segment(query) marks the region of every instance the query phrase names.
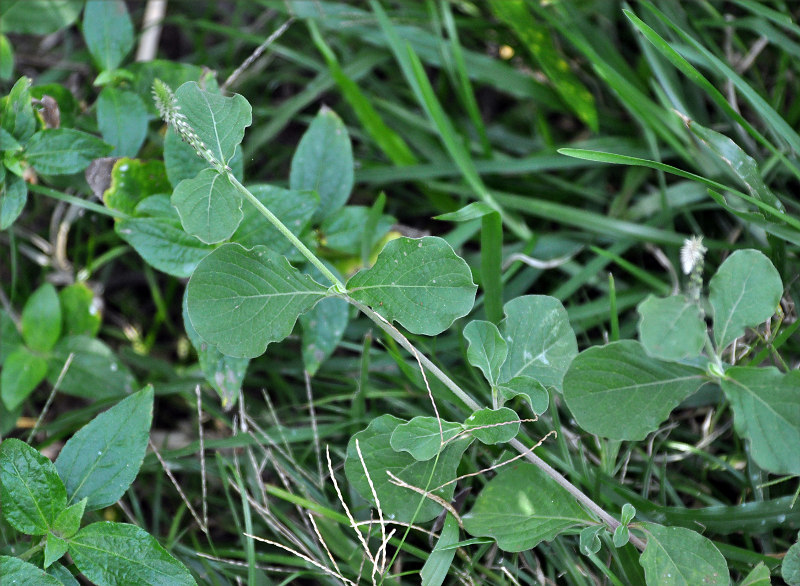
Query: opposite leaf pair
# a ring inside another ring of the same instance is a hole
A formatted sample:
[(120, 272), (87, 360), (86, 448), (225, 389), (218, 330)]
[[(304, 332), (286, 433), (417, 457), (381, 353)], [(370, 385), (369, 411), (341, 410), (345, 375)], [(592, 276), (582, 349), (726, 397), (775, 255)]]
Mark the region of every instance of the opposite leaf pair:
[[(3, 515), (8, 524), (21, 533), (45, 538), (19, 557), (0, 556), (0, 574), (14, 583), (61, 584), (59, 577), (70, 572), (57, 561), (68, 552), (76, 567), (91, 580), (100, 585), (126, 582), (149, 583), (167, 581), (171, 584), (196, 584), (187, 569), (173, 557), (147, 532), (134, 525), (99, 521), (79, 529), (84, 512), (105, 508), (119, 500), (138, 474), (148, 442), (153, 406), (153, 388), (148, 386), (96, 417), (67, 442), (54, 463), (27, 444), (17, 439), (6, 439), (0, 446), (0, 500)], [(43, 549), (42, 568), (27, 561), (36, 559)]]

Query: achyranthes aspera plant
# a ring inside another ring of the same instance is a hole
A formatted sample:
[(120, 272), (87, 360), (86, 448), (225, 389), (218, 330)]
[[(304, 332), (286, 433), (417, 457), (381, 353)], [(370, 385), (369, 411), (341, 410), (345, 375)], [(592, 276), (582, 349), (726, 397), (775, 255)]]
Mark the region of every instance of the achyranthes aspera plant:
[[(504, 404), (519, 395), (536, 414), (547, 409), (550, 394), (561, 394), (580, 425), (592, 433), (623, 439), (639, 439), (657, 428), (670, 411), (705, 384), (719, 384), (735, 408), (738, 432), (750, 441), (760, 466), (775, 472), (797, 471), (796, 455), (776, 445), (773, 423), (784, 433), (798, 429), (791, 389), (798, 387), (796, 377), (773, 369), (729, 368), (723, 361), (724, 349), (748, 327), (755, 326), (772, 317), (783, 287), (768, 259), (756, 251), (740, 251), (730, 257), (711, 281), (709, 303), (713, 309), (714, 337), (712, 342), (702, 326), (700, 294), (642, 302), (641, 342), (621, 341), (577, 353), (576, 339), (560, 301), (547, 296), (524, 296), (507, 302), (501, 322), (473, 321), (464, 329), (468, 361), (483, 373), (491, 391), (482, 404), (467, 394), (410, 344), (392, 322), (414, 334), (437, 335), (471, 311), (476, 290), (468, 265), (440, 237), (398, 238), (385, 245), (373, 265), (344, 280), (320, 258), (308, 233), (287, 227), (264, 199), (243, 185), (231, 170), (237, 146), (250, 122), (248, 103), (241, 96), (225, 97), (190, 83), (175, 92), (156, 81), (154, 90), (163, 118), (205, 161), (176, 185), (171, 198), (184, 230), (211, 246), (192, 271), (185, 298), (186, 324), (194, 339), (226, 360), (254, 358), (291, 332), (298, 318), (332, 300), (355, 306), (407, 350), (471, 413), (462, 422), (448, 422), (436, 417), (420, 417), (407, 421), (384, 414), (350, 439), (345, 467), (348, 479), (363, 498), (375, 504), (390, 519), (420, 523), (434, 519), (454, 493), (457, 464), (474, 439), (485, 444), (509, 444), (530, 462), (501, 466), (466, 516), (450, 519), (446, 538), (451, 544), (459, 526), (474, 536), (489, 536), (506, 551), (523, 551), (565, 532), (581, 532), (581, 550), (589, 556), (599, 550), (603, 531), (613, 531), (613, 545), (626, 548), (629, 542), (644, 552), (640, 559), (649, 583), (661, 583), (667, 573), (692, 581), (729, 582), (726, 561), (710, 540), (689, 529), (664, 527), (650, 522), (632, 523), (636, 511), (628, 505), (618, 521), (528, 450), (532, 443), (520, 426), (522, 418)], [(352, 173), (350, 150), (337, 156), (342, 132), (316, 134), (322, 124), (339, 124), (331, 111), (322, 111), (304, 138), (293, 161), (291, 184), (311, 190), (318, 202), (308, 215), (322, 224), (344, 206), (351, 182), (328, 184), (332, 177)], [(237, 235), (250, 207), (242, 207), (244, 200), (294, 247), (290, 249), (243, 243)], [(778, 401), (788, 406), (781, 421), (770, 420)], [(765, 387), (774, 383), (781, 392), (770, 396)], [(312, 146), (329, 159), (310, 157)], [(700, 552), (702, 563), (687, 553)]]

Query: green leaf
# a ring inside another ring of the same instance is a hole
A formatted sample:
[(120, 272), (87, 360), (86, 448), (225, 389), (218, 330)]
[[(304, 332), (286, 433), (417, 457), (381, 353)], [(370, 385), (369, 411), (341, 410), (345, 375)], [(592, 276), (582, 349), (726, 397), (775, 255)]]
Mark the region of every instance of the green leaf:
[(593, 96), (589, 91), (572, 72), (566, 59), (560, 55), (554, 43), (552, 31), (546, 26), (535, 21), (524, 0), (491, 0), (490, 5), (494, 14), (510, 28), (524, 45), (535, 62), (540, 66), (547, 77), (553, 84), (565, 103), (569, 107), (594, 131), (598, 131), (598, 118)]
[(177, 133), (170, 130), (167, 133), (164, 140), (164, 150), (163, 154), (166, 171), (169, 181), (172, 186), (177, 186), (181, 181), (194, 178), (203, 170), (211, 168), (209, 164), (205, 159), (201, 158), (198, 154), (190, 145), (183, 141)]
[(583, 529), (580, 533), (579, 544), (580, 550), (583, 555), (589, 556), (595, 554), (601, 549), (602, 543), (598, 536), (606, 530), (606, 526), (601, 524), (599, 525), (591, 525)]
[[(20, 150), (24, 147), (11, 135), (12, 134), (0, 125), (0, 145), (3, 151), (15, 151)], [(3, 179), (6, 170), (4, 168), (0, 170), (0, 179)], [(1, 34), (0, 38), (2, 38)]]
[(221, 398), (222, 407), (227, 410), (231, 409), (237, 402), (239, 394), (250, 360), (246, 358), (227, 356), (218, 351), (216, 347), (202, 340), (194, 329), (188, 316), (187, 303), (187, 296), (184, 292), (182, 307), (182, 314), (184, 326), (187, 336), (198, 355), (198, 360), (202, 371), (208, 382)]
[(10, 438), (0, 443), (0, 501), (4, 517), (12, 527), (23, 533), (31, 535), (43, 535), (51, 528), (58, 514), (66, 505), (67, 500), (65, 488), (53, 464), (49, 459), (21, 440)]
[[(248, 187), (252, 194), (263, 204), (294, 234), (299, 236), (309, 225), (314, 211), (319, 206), (319, 196), (313, 191), (293, 191), (270, 185), (263, 184)], [(292, 249), (292, 245), (253, 205), (246, 205), (243, 210), (243, 219), (231, 239), (248, 249), (260, 245), (264, 246), (279, 254), (286, 254)]]
[(504, 306), (505, 319), (500, 323), (500, 330), (509, 347), (508, 357), (503, 365), (500, 376), (500, 382), (505, 383), (521, 375), (532, 377), (546, 387), (551, 387), (560, 392), (564, 375), (573, 359), (577, 354), (577, 342), (566, 312), (559, 300), (549, 296), (527, 295), (510, 300)]
[(111, 172), (111, 184), (102, 196), (106, 206), (132, 216), (137, 215), (136, 209), (137, 205), (151, 195), (169, 193), (172, 189), (167, 179), (164, 162), (157, 160), (145, 161), (124, 157), (115, 162)]
[(0, 555), (0, 574), (8, 584), (34, 584), (37, 586), (62, 586), (62, 583), (56, 578), (47, 574), (40, 568), (30, 563), (15, 557)]
[[(348, 481), (363, 498), (375, 504), (370, 487), (356, 449), (356, 439), (359, 443), (359, 447), (385, 516), (403, 522), (423, 523), (436, 517), (443, 510), (440, 505), (407, 488), (392, 484), (387, 472), (391, 472), (403, 481), (422, 490), (436, 487), (455, 478), (458, 464), (464, 451), (472, 440), (464, 438), (450, 442), (437, 457), (421, 463), (408, 454), (395, 451), (390, 444), (393, 432), (404, 421), (387, 414), (374, 419), (367, 428), (353, 435), (348, 443), (345, 470)], [(449, 502), (454, 493), (455, 483), (451, 483), (443, 488), (435, 491), (435, 495)]]
[(540, 382), (528, 376), (522, 375), (505, 382), (498, 385), (497, 390), (504, 400), (510, 400), (517, 396), (522, 396), (526, 398), (531, 408), (535, 414), (540, 415), (547, 411), (550, 399), (548, 391)]
[(177, 560), (158, 543), (155, 538), (139, 527), (128, 524), (108, 522), (97, 522), (84, 528), (70, 540), (69, 551), (77, 568), (93, 582), (101, 586), (115, 586), (119, 584), (148, 584), (169, 586), (196, 585), (195, 581), (184, 565)]
[(0, 80), (10, 81), (13, 75), (14, 67), (14, 56), (13, 47), (5, 34), (0, 34)]
[(487, 484), (478, 496), (472, 510), (462, 518), (465, 530), (475, 536), (487, 536), (495, 539), (499, 548), (509, 552), (518, 552), (531, 549), (543, 541), (551, 541), (561, 533), (575, 526), (592, 523), (592, 519), (575, 501), (571, 495), (535, 466), (528, 463), (515, 463), (502, 468), (496, 477)]
[(650, 294), (637, 308), (640, 315), (638, 327), (640, 341), (648, 355), (659, 359), (676, 361), (686, 358), (693, 358), (700, 355), (706, 339), (706, 326), (699, 309), (695, 304), (688, 302), (684, 296), (673, 296), (660, 299)]
[(466, 262), (457, 255), (446, 241), (437, 237), (425, 237), (418, 239), (401, 237), (387, 243), (373, 267), (360, 271), (347, 282), (348, 293), (353, 298), (372, 307), (375, 311), (389, 321), (396, 321), (415, 334), (436, 335), (447, 329), (454, 320), (467, 314), (472, 308), (477, 287), (473, 282), (470, 270)]
[(783, 292), (783, 287), (780, 276), (775, 268), (766, 256), (757, 250), (748, 249), (736, 251), (723, 262), (709, 283), (709, 301), (713, 309), (715, 342), (719, 353), (735, 339), (744, 334), (745, 327), (754, 327), (769, 319), (775, 312)]
[(639, 343), (628, 339), (601, 346), (592, 347), (580, 353), (573, 361), (564, 379), (564, 397), (569, 408), (578, 423), (585, 431), (608, 438), (626, 440), (642, 440), (668, 417), (669, 413), (703, 384), (703, 371), (697, 368), (662, 361), (649, 357)]
[(50, 175), (71, 174), (84, 170), (94, 159), (108, 155), (113, 147), (107, 144), (98, 138), (86, 133), (72, 129), (59, 128), (42, 130), (33, 135), (27, 145), (26, 156), (28, 161), (39, 173)]
[(449, 573), (451, 565), (456, 553), (456, 548), (452, 547), (459, 541), (459, 528), (458, 523), (452, 515), (448, 514), (446, 518), (438, 540), (420, 572), (422, 586), (441, 586)]
[(706, 585), (726, 585), (731, 583), (725, 559), (711, 541), (694, 531), (680, 527), (666, 527), (646, 522), (643, 526), (647, 534), (647, 546), (640, 558), (640, 563), (644, 570), (648, 586), (693, 586), (701, 584)]
[(505, 407), (497, 409), (484, 408), (476, 411), (466, 419), (464, 426), (472, 435), (482, 443), (489, 445), (493, 445), (507, 442), (514, 438), (519, 431), (520, 423), (519, 417), (515, 411)]
[(320, 221), (329, 216), (344, 205), (350, 196), (354, 180), (353, 158), (351, 145), (346, 127), (333, 110), (323, 106), (304, 134), (292, 158), (289, 183), (290, 189), (316, 191), (320, 198), (320, 205), (315, 214), (315, 220)]
[(322, 363), (335, 351), (343, 336), (349, 320), (350, 305), (346, 301), (336, 298), (326, 298), (317, 303), (314, 307), (299, 317), (302, 330), (302, 351), (304, 366), (309, 375), (313, 376), (317, 371)]
[(464, 328), (463, 334), (468, 343), (467, 358), (470, 364), (480, 369), (488, 382), (493, 386), (497, 384), (501, 368), (507, 356), (508, 346), (495, 325), (491, 322), (474, 320)]
[(153, 217), (124, 219), (115, 224), (115, 232), (127, 242), (153, 267), (168, 274), (181, 278), (188, 278), (194, 271), (200, 261), (208, 255), (212, 248), (194, 237), (187, 234), (180, 225), (178, 214), (169, 202), (168, 195), (155, 195), (145, 199), (136, 207), (137, 213), (153, 214)]
[(409, 453), (416, 461), (427, 461), (437, 455), (454, 437), (463, 432), (463, 427), (459, 424), (446, 421), (441, 421), (434, 417), (424, 416), (418, 416), (405, 423), (401, 424), (394, 428), (390, 438), (390, 444), (393, 450), (397, 452), (403, 451)]
[(0, 190), (0, 230), (8, 229), (12, 225), (22, 212), (27, 202), (28, 191), (27, 186), (23, 178), (13, 174), (7, 173)]
[(634, 518), (636, 514), (636, 510), (634, 506), (629, 503), (625, 503), (622, 508), (621, 513), (620, 523), (623, 525), (628, 525)]
[(269, 343), (280, 341), (290, 334), (298, 317), (326, 295), (326, 288), (299, 272), (284, 258), (261, 246), (249, 250), (233, 243), (221, 245), (199, 263), (188, 284), (187, 303), (189, 318), (200, 337), (217, 347), (219, 351), (227, 355), (253, 358), (264, 353)]
[(196, 82), (187, 82), (177, 89), (175, 96), (182, 113), (188, 118), (188, 122), (200, 139), (218, 161), (227, 164), (233, 157), (237, 147), (242, 141), (245, 129), (252, 123), (252, 109), (246, 99), (238, 94), (228, 97), (208, 91), (202, 90)]
[(43, 564), (45, 569), (61, 558), (68, 551), (68, 542), (52, 533), (48, 533), (46, 537), (44, 556), (44, 560)]
[[(772, 583), (770, 578), (771, 574), (769, 567), (764, 564), (764, 562), (760, 562), (757, 566), (755, 566), (739, 584), (739, 586), (771, 586)], [(794, 584), (800, 584), (800, 574), (798, 574), (798, 579)], [(800, 565), (798, 565), (798, 570), (800, 570)], [(787, 583), (791, 584), (787, 579)]]
[(76, 502), (87, 497), (87, 510), (96, 510), (116, 503), (136, 477), (142, 462), (148, 441), (153, 409), (153, 387), (148, 386), (97, 416), (73, 436), (62, 449), (55, 463), (57, 469), (66, 486), (69, 502)]
[(24, 34), (45, 35), (66, 27), (76, 21), (84, 4), (84, 0), (8, 0), (3, 2), (0, 11), (0, 29), (7, 33), (11, 32)]
[(13, 410), (24, 402), (46, 376), (47, 372), (47, 361), (43, 358), (32, 353), (26, 347), (19, 347), (6, 357), (0, 376), (0, 396), (4, 404), (9, 410)]
[(735, 428), (739, 435), (750, 440), (752, 457), (761, 468), (775, 474), (800, 474), (800, 431), (800, 371), (795, 370), (784, 374), (773, 367), (758, 368), (754, 367), (732, 367), (727, 370), (720, 384), (734, 411)]
[(0, 309), (0, 365), (2, 365), (7, 356), (23, 344), (22, 337), (15, 324), (11, 318), (4, 310)]
[(130, 51), (134, 43), (134, 33), (133, 26), (124, 1), (120, 0), (88, 0), (84, 9), (83, 26), (83, 35), (90, 53), (98, 67), (103, 71), (115, 70)]
[(65, 566), (58, 562), (54, 562), (46, 571), (46, 574), (57, 579), (60, 582), (61, 586), (80, 586), (80, 584), (69, 570)]
[[(319, 227), (319, 236), (321, 245), (328, 249), (341, 253), (351, 255), (360, 255), (362, 243), (369, 216), (370, 209), (363, 206), (345, 206), (327, 216)], [(396, 220), (390, 216), (380, 215), (378, 219), (369, 244), (369, 250), (373, 249), (389, 231)]]
[(795, 542), (787, 551), (781, 567), (781, 574), (784, 580), (791, 586), (796, 586), (800, 585), (800, 542)]
[(124, 396), (132, 392), (136, 382), (130, 371), (104, 342), (98, 339), (83, 335), (63, 337), (55, 347), (49, 360), (48, 379), (54, 386), (70, 354), (74, 355), (69, 368), (62, 379), (59, 388), (61, 392), (94, 400), (98, 399)]
[(242, 198), (227, 176), (209, 168), (202, 171), (194, 178), (181, 181), (175, 189), (171, 201), (178, 211), (183, 227), (187, 233), (191, 234), (207, 244), (214, 244), (226, 240), (232, 236), (243, 218), (242, 205)]
[(0, 126), (20, 143), (24, 143), (35, 133), (36, 123), (33, 111), (30, 91), (31, 79), (23, 76), (15, 83), (5, 101), (0, 122)]
[(78, 502), (66, 508), (60, 512), (53, 523), (52, 532), (58, 536), (66, 539), (72, 537), (79, 530), (80, 526), (88, 499), (84, 498)]
[(625, 525), (620, 525), (616, 527), (613, 533), (612, 540), (613, 543), (616, 548), (620, 548), (626, 545), (629, 541), (630, 537), (630, 533), (628, 527)]
[(23, 309), (21, 319), (22, 335), (28, 347), (35, 351), (46, 352), (53, 348), (61, 334), (62, 320), (61, 309), (58, 296), (55, 289), (50, 283), (41, 286), (29, 297)]
[(181, 278), (188, 278), (202, 259), (208, 255), (210, 248), (195, 237), (186, 234), (180, 226), (162, 218), (133, 218), (121, 221), (115, 225), (115, 231), (127, 242), (153, 267), (168, 274)]
[(96, 335), (101, 325), (100, 299), (96, 298), (93, 291), (83, 282), (77, 282), (62, 289), (59, 293), (59, 299), (62, 310), (63, 324), (62, 332), (66, 335), (84, 335), (92, 337)]
[[(109, 86), (102, 90), (96, 102), (98, 126), (100, 132), (105, 142), (115, 147), (111, 155), (119, 157), (135, 157), (146, 137), (148, 124), (148, 114), (144, 104), (136, 93)], [(107, 4), (107, 0), (96, 0), (100, 4)]]

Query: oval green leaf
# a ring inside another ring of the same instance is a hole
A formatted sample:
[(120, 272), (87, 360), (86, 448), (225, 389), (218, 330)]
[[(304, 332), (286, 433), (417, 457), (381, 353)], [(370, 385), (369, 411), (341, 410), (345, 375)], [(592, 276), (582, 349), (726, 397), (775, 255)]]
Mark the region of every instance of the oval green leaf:
[(760, 467), (775, 474), (800, 475), (800, 388), (800, 371), (795, 370), (788, 373), (782, 373), (774, 367), (761, 368), (751, 367), (733, 367), (726, 371), (721, 386), (734, 411), (735, 428), (739, 435), (750, 440), (753, 458)]
[[(135, 157), (146, 137), (148, 124), (148, 114), (144, 104), (136, 93), (109, 86), (102, 90), (96, 103), (98, 128), (105, 141), (114, 147), (112, 155), (116, 157)], [(101, 0), (99, 4), (105, 4), (106, 0)]]
[[(405, 482), (423, 490), (427, 487), (433, 488), (455, 478), (458, 464), (465, 449), (470, 443), (471, 439), (459, 439), (448, 444), (438, 457), (422, 462), (407, 453), (395, 451), (391, 445), (391, 437), (396, 428), (405, 422), (388, 414), (374, 419), (366, 429), (352, 436), (348, 444), (345, 465), (345, 471), (348, 481), (363, 498), (375, 504), (370, 486), (358, 455), (355, 442), (359, 440), (359, 447), (385, 516), (403, 522), (423, 523), (436, 517), (443, 510), (439, 504), (408, 488), (397, 486), (391, 482), (387, 472), (391, 472)], [(453, 482), (433, 494), (448, 501), (452, 498), (456, 486)]]
[(94, 292), (83, 282), (77, 282), (62, 289), (59, 293), (59, 298), (62, 309), (63, 319), (63, 334), (68, 335), (80, 335), (95, 336), (99, 330), (101, 323), (100, 300), (96, 298)]
[(447, 329), (454, 320), (467, 314), (472, 308), (477, 287), (473, 282), (469, 267), (465, 261), (457, 255), (446, 241), (437, 237), (425, 237), (418, 239), (401, 237), (386, 244), (373, 267), (360, 271), (347, 282), (348, 294), (358, 301), (366, 304), (390, 322), (396, 321), (415, 334), (436, 335)]
[(188, 122), (200, 139), (218, 161), (227, 164), (235, 154), (236, 148), (242, 141), (245, 129), (252, 123), (252, 108), (244, 97), (238, 94), (228, 97), (201, 89), (197, 83), (192, 81), (182, 85), (175, 91), (175, 97), (183, 115), (188, 118)]
[(521, 375), (532, 377), (546, 387), (551, 387), (560, 392), (564, 375), (573, 359), (577, 354), (577, 342), (566, 312), (560, 301), (550, 296), (529, 295), (515, 298), (504, 305), (505, 318), (500, 325), (500, 330), (509, 347), (508, 357), (503, 365), (500, 376), (500, 382), (509, 381)]
[(201, 369), (208, 382), (221, 398), (222, 407), (227, 410), (233, 407), (238, 399), (239, 394), (250, 360), (246, 358), (227, 356), (218, 351), (216, 347), (202, 340), (194, 329), (188, 316), (186, 293), (184, 293), (182, 307), (182, 315), (186, 334), (197, 353)]
[(136, 216), (140, 215), (136, 210), (138, 204), (150, 196), (167, 193), (172, 191), (171, 185), (167, 179), (165, 166), (163, 162), (159, 160), (144, 161), (127, 157), (123, 157), (114, 162), (111, 172), (111, 182), (102, 195), (104, 203), (110, 208), (120, 211), (131, 216)]
[(543, 541), (551, 541), (561, 533), (573, 527), (593, 523), (591, 517), (579, 506), (571, 495), (535, 466), (528, 463), (515, 463), (502, 468), (496, 477), (489, 482), (480, 493), (471, 511), (463, 517), (465, 531), (475, 536), (487, 536), (495, 539), (500, 549), (510, 552), (520, 552), (534, 547)]
[(99, 522), (87, 526), (77, 533), (69, 542), (69, 552), (77, 568), (89, 579), (100, 586), (115, 586), (119, 584), (146, 584), (170, 586), (196, 585), (195, 580), (184, 565), (177, 560), (158, 543), (155, 538), (139, 527), (128, 524), (108, 522)]
[(71, 174), (84, 170), (94, 159), (108, 155), (113, 148), (100, 139), (84, 132), (72, 129), (59, 128), (42, 130), (33, 135), (27, 145), (26, 154), (27, 160), (39, 173), (50, 175)]
[(97, 399), (126, 396), (133, 392), (136, 382), (130, 371), (104, 342), (98, 339), (83, 335), (63, 337), (55, 347), (49, 360), (48, 380), (55, 385), (68, 358), (72, 353), (73, 357), (71, 364), (61, 380), (59, 391), (69, 394), (95, 400)]
[[(36, 129), (36, 120), (33, 113), (30, 90), (32, 80), (24, 75), (15, 83), (4, 102), (2, 112), (2, 120), (0, 120), (0, 126), (14, 138), (21, 143), (27, 141), (34, 133)], [(3, 15), (3, 24), (8, 13)], [(10, 30), (1, 26), (0, 29)]]
[(199, 263), (188, 285), (187, 304), (189, 318), (200, 337), (217, 347), (220, 352), (232, 356), (254, 358), (264, 353), (269, 343), (282, 340), (290, 334), (298, 317), (326, 295), (327, 289), (293, 267), (284, 257), (276, 255), (262, 245), (249, 250), (231, 242), (216, 249)]
[(608, 438), (626, 440), (642, 440), (668, 417), (669, 413), (703, 384), (703, 371), (697, 368), (662, 361), (649, 357), (639, 343), (628, 339), (603, 346), (595, 346), (584, 351), (574, 359), (564, 379), (564, 395), (567, 405), (580, 426), (588, 432)]
[(51, 284), (47, 283), (38, 288), (28, 299), (22, 311), (21, 322), (22, 334), (26, 344), (32, 351), (45, 352), (51, 350), (61, 335), (62, 321), (61, 305), (55, 289)]
[(463, 335), (468, 342), (467, 359), (472, 365), (480, 369), (488, 382), (492, 385), (497, 383), (501, 368), (507, 356), (508, 350), (507, 344), (494, 324), (487, 321), (476, 320), (471, 322), (464, 328)]
[(706, 325), (697, 306), (688, 302), (683, 296), (673, 296), (665, 298), (657, 298), (650, 294), (637, 308), (640, 315), (638, 326), (640, 340), (647, 354), (655, 358), (677, 361), (686, 358), (693, 358), (700, 355), (706, 339)]
[(226, 176), (209, 167), (203, 170), (195, 178), (182, 180), (174, 190), (171, 201), (177, 210), (185, 231), (207, 244), (214, 244), (228, 239), (235, 231), (243, 218), (242, 200), (237, 191)]
[(465, 420), (464, 427), (472, 433), (470, 434), (484, 444), (493, 445), (508, 442), (517, 435), (520, 425), (520, 419), (516, 412), (506, 407), (495, 409), (486, 408), (476, 411)]
[(15, 557), (7, 556), (0, 556), (0, 575), (9, 584), (34, 584), (38, 586), (62, 586), (62, 583), (56, 578), (47, 574), (40, 568), (30, 563)]
[(754, 327), (764, 322), (774, 314), (783, 291), (783, 286), (778, 272), (767, 257), (757, 250), (748, 249), (736, 251), (723, 262), (709, 283), (709, 301), (713, 308), (714, 324), (714, 337), (719, 353), (735, 339), (744, 334), (745, 327)]
[(0, 376), (0, 396), (4, 404), (9, 410), (13, 410), (24, 402), (46, 376), (48, 368), (47, 361), (39, 355), (34, 354), (24, 347), (19, 347), (6, 357)]
[(316, 191), (320, 198), (320, 206), (315, 215), (315, 220), (320, 221), (343, 206), (349, 197), (354, 181), (354, 173), (352, 149), (346, 127), (333, 110), (323, 106), (304, 134), (292, 158), (289, 183), (292, 190), (306, 191)]
[(116, 69), (134, 45), (134, 29), (125, 2), (121, 0), (88, 0), (84, 9), (83, 26), (83, 35), (90, 53), (98, 67), (103, 71)]
[[(263, 204), (294, 234), (299, 236), (309, 225), (314, 211), (319, 206), (319, 197), (315, 192), (305, 191), (293, 191), (271, 185), (261, 184), (248, 187), (252, 194)], [(237, 242), (246, 248), (262, 245), (267, 247), (279, 254), (287, 254), (293, 246), (253, 205), (246, 205), (243, 210), (243, 218), (231, 240)]]
[(646, 522), (643, 526), (647, 534), (647, 545), (640, 558), (640, 563), (645, 572), (647, 586), (669, 586), (724, 585), (730, 584), (730, 578), (725, 558), (711, 541), (694, 531), (680, 527), (666, 527)]
[(398, 452), (404, 451), (410, 454), (418, 461), (427, 461), (434, 457), (443, 448), (443, 441), (448, 442), (454, 437), (463, 431), (463, 427), (459, 424), (441, 420), (441, 428), (437, 417), (417, 416), (408, 422), (397, 426), (392, 433), (390, 443), (392, 449)]
[(49, 459), (21, 440), (10, 438), (0, 443), (0, 501), (4, 517), (12, 527), (23, 533), (31, 535), (44, 535), (52, 526), (57, 516), (67, 504), (67, 493), (54, 465)]
[(0, 186), (0, 230), (4, 230), (10, 227), (22, 212), (27, 201), (28, 191), (26, 183), (22, 178), (7, 172), (6, 177)]
[(97, 416), (79, 431), (65, 444), (54, 464), (66, 486), (70, 504), (87, 497), (86, 510), (96, 510), (116, 503), (133, 481), (138, 473), (146, 450), (152, 417), (154, 392), (152, 386), (148, 386)]
[(346, 301), (336, 298), (328, 298), (322, 300), (311, 309), (299, 317), (302, 328), (302, 351), (304, 367), (312, 377), (321, 365), (335, 350), (342, 339), (349, 320), (350, 306)]

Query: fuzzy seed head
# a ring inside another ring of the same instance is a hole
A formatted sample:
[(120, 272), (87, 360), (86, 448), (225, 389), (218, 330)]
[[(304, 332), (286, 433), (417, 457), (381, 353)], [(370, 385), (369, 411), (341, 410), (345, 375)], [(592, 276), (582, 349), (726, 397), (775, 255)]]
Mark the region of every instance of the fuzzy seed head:
[(203, 142), (194, 130), (185, 115), (180, 112), (180, 107), (174, 94), (168, 85), (156, 78), (153, 83), (152, 89), (153, 99), (162, 119), (180, 136), (182, 140), (191, 146), (199, 156), (207, 161), (221, 173), (228, 169), (217, 159), (214, 154)]
[(702, 264), (707, 248), (702, 244), (703, 236), (693, 236), (685, 240), (680, 252), (680, 259), (683, 272), (688, 275), (698, 266)]

